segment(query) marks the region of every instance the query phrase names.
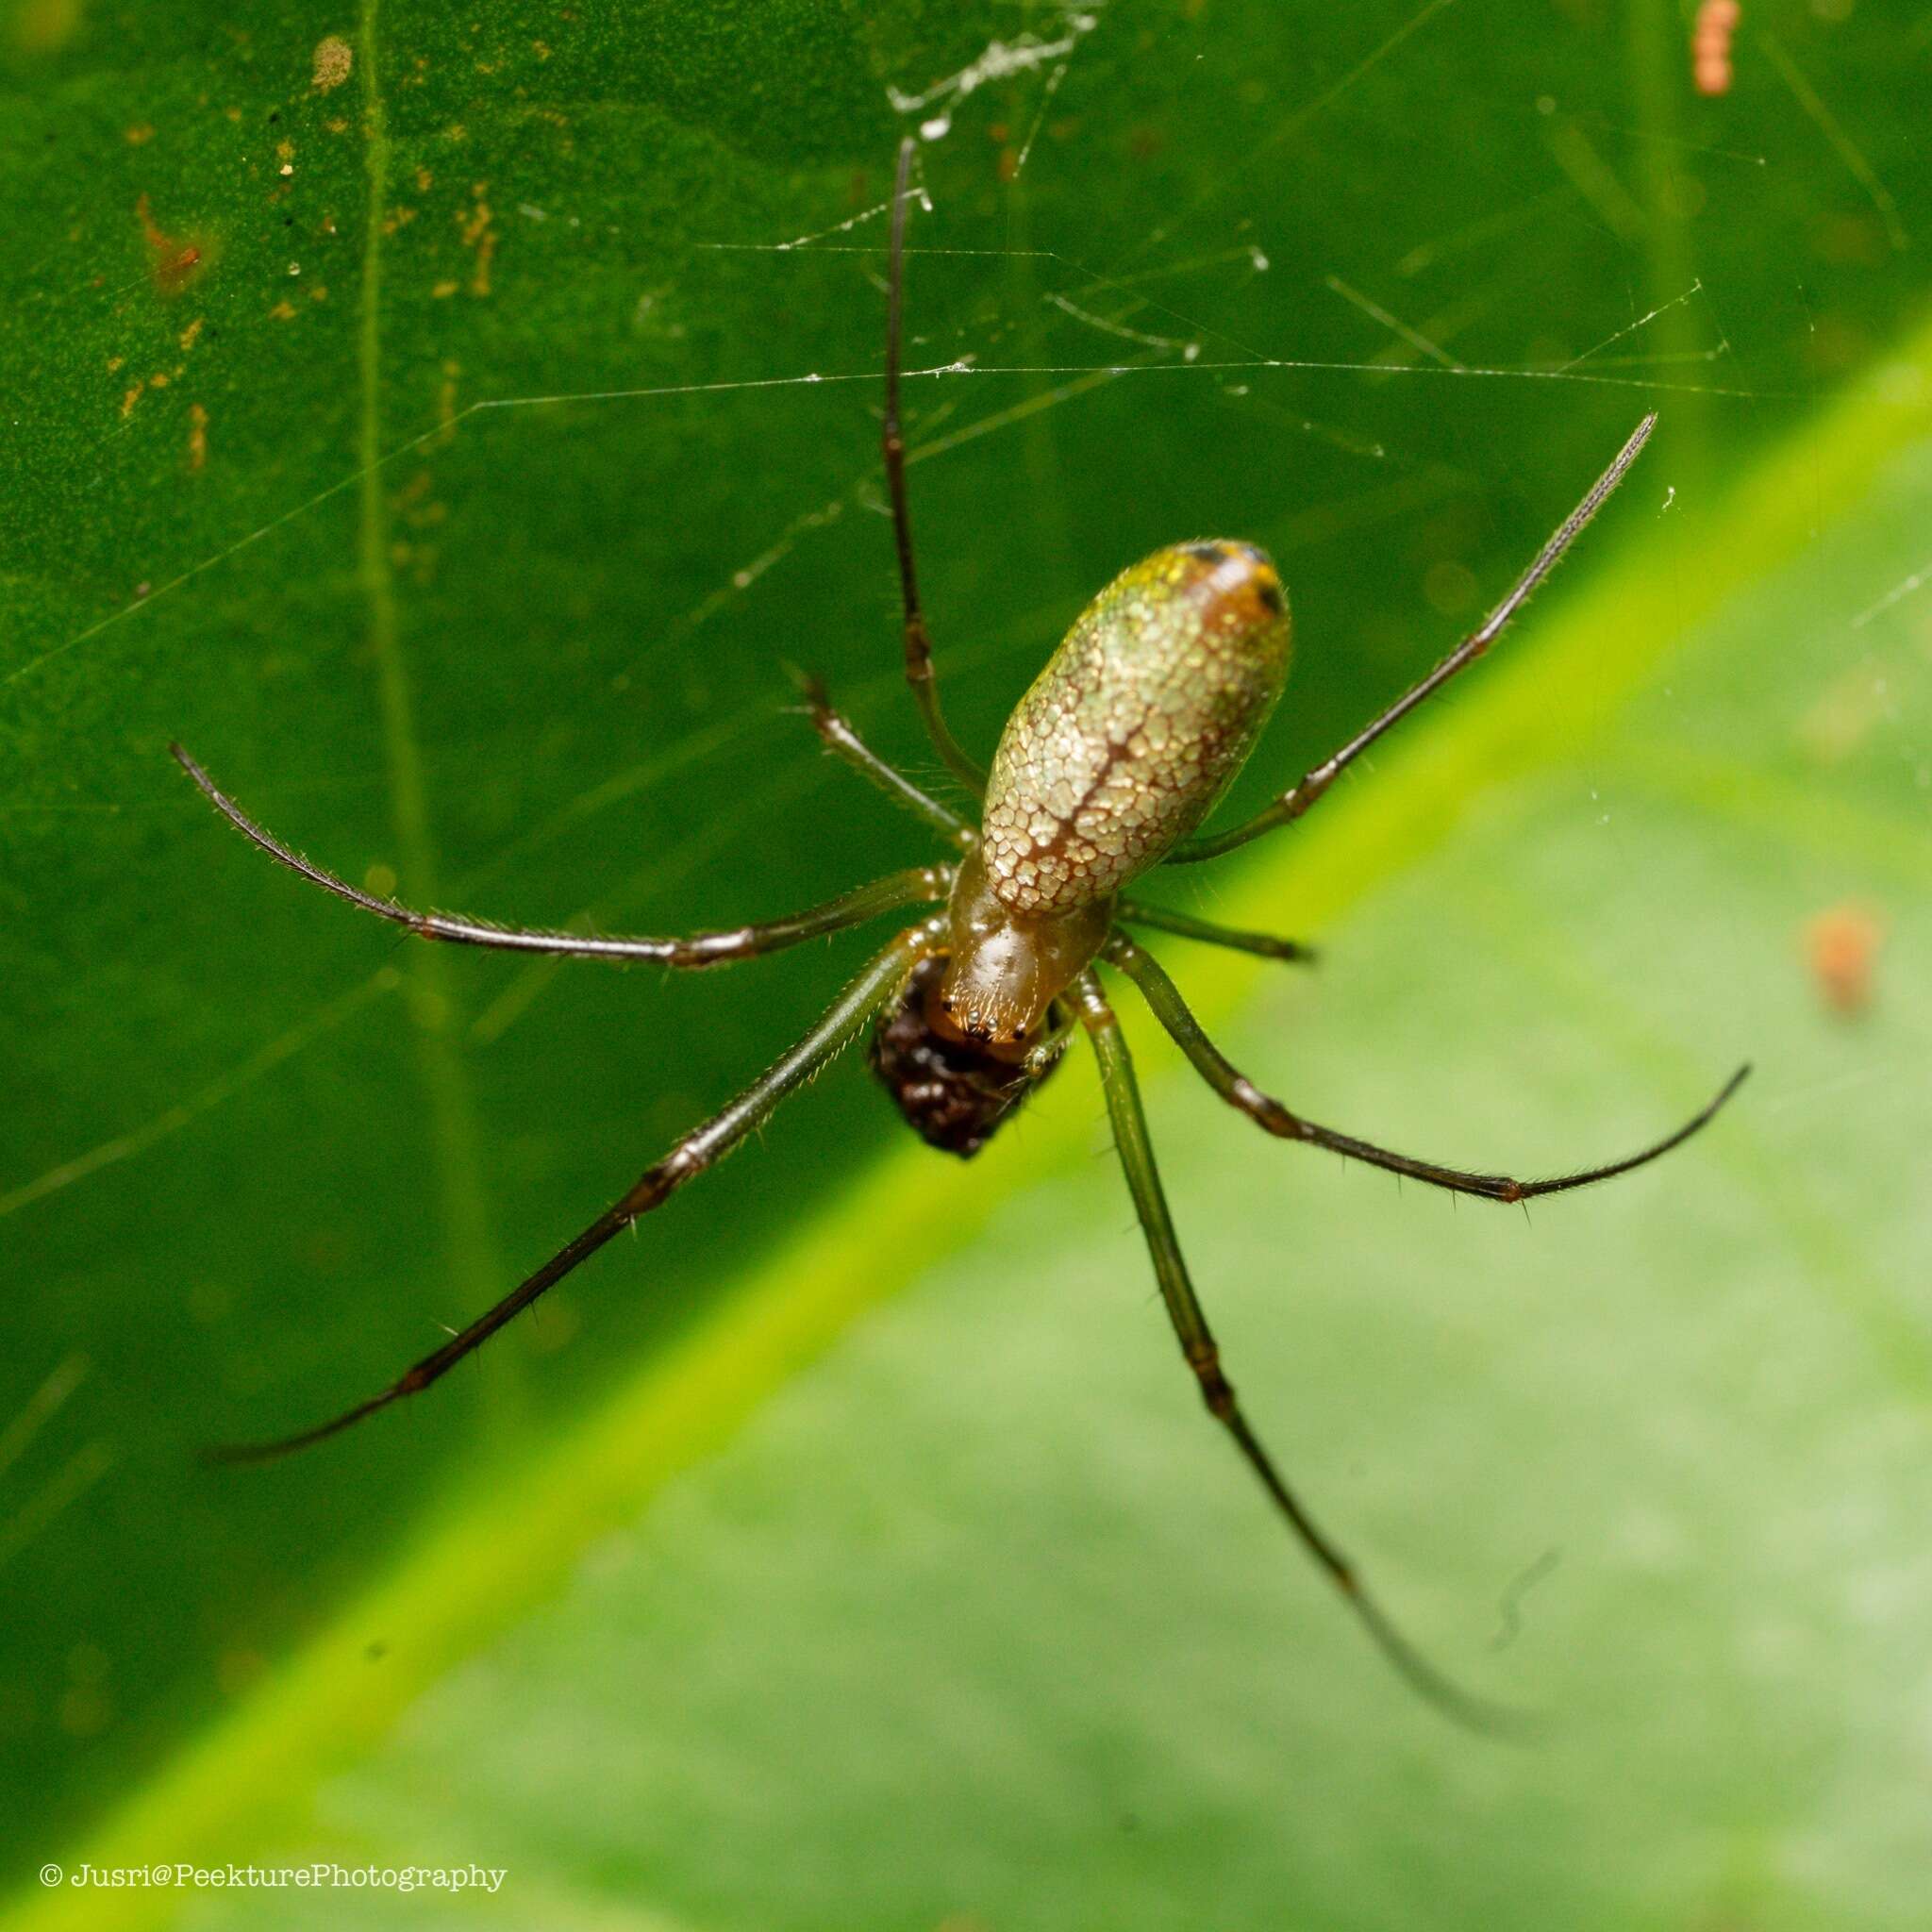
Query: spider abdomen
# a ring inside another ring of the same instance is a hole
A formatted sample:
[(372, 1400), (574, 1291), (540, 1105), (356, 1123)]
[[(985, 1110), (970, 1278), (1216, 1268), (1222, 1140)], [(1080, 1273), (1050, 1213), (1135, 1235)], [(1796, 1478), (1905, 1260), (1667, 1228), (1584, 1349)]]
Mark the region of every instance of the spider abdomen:
[(945, 961), (937, 956), (924, 960), (912, 972), (898, 1001), (879, 1017), (868, 1044), (868, 1062), (906, 1120), (929, 1144), (967, 1158), (975, 1154), (1059, 1062), (1058, 1050), (1019, 1062), (997, 1055), (976, 1040), (950, 1038), (928, 1018), (927, 1007), (941, 979)]
[(1011, 911), (1035, 917), (1061, 914), (1109, 898), (1196, 828), (1244, 761), (1280, 695), (1290, 661), (1291, 624), (1279, 578), (1265, 553), (1241, 542), (1199, 541), (1160, 550), (1114, 579), (1084, 611), (1007, 724), (989, 775), (982, 848), (991, 888)]

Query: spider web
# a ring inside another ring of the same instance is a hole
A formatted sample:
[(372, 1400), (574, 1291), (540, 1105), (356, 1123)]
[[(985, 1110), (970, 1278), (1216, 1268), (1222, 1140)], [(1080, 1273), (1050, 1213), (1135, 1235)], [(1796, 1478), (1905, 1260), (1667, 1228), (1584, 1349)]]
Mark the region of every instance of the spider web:
[[(1043, 418), (1115, 385), (1188, 383), (1258, 422), (1300, 465), (1308, 444), (1347, 458), (1348, 486), (1273, 517), (1282, 553), (1393, 525), (1479, 480), (1400, 434), (1370, 430), (1346, 416), (1362, 385), (1291, 382), (1294, 375), (1512, 392), (1627, 391), (1634, 405), (1679, 397), (1732, 407), (1728, 422), (1791, 421), (1818, 393), (1768, 355), (1744, 356), (1724, 329), (1718, 292), (1687, 257), (1682, 286), (1648, 301), (1627, 257), (1648, 149), (1749, 191), (1772, 157), (1690, 134), (1658, 134), (1539, 94), (1530, 110), (1548, 125), (1546, 177), (1520, 193), (1498, 180), (1494, 204), (1454, 226), (1419, 235), (1369, 273), (1323, 266), (1275, 300), (1277, 228), (1257, 192), (1268, 161), (1349, 126), (1354, 101), (1382, 78), (1413, 86), (1453, 0), (1430, 0), (1329, 51), (1332, 78), (1257, 119), (1262, 132), (1243, 159), (1106, 251), (947, 242), (936, 219), (916, 224), (909, 253), (915, 276), (942, 264), (1033, 269), (1028, 306), (950, 321), (945, 299), (915, 295), (915, 341), (957, 350), (941, 360), (911, 358), (915, 475), (972, 444), (1041, 434)], [(916, 188), (928, 216), (953, 150), (991, 131), (1002, 142), (1002, 177), (1012, 186), (1088, 142), (1121, 137), (1104, 100), (1077, 108), (1079, 64), (1128, 30), (1119, 14), (1098, 7), (1060, 8), (917, 86), (885, 82), (887, 104), (915, 125), (924, 145)], [(491, 417), (537, 416), (830, 386), (876, 391), (876, 361), (851, 367), (446, 400), (433, 422), (62, 637), (26, 649), (0, 684), (32, 687), (224, 570), (249, 568), (252, 553), (299, 533), (325, 507)], [(659, 658), (725, 627), (744, 599), (816, 541), (850, 541), (851, 514), (883, 508), (862, 438), (851, 479), (834, 494), (807, 501), (767, 530), (697, 599), (661, 614), (650, 654)], [(172, 1133), (317, 1034), (308, 1017), (185, 1102), (0, 1191), (0, 1215), (13, 1211)], [(1562, 346), (1513, 361), (1496, 350), (1528, 333), (1509, 306), (1519, 299), (1526, 235), (1546, 251), (1554, 229), (1569, 250), (1610, 258), (1594, 303), (1561, 316)], [(728, 723), (571, 796), (460, 882), (465, 892), (614, 804), (735, 744)], [(1896, 197), (1786, 49), (1766, 36), (1765, 59), (1898, 246), (1909, 241)], [(876, 279), (888, 202), (880, 199), (798, 236), (699, 242), (716, 252), (769, 258), (774, 290), (789, 272), (780, 258), (851, 255)], [(1463, 563), (1449, 561), (1424, 589), (1444, 627), (1473, 617), (1485, 588)], [(497, 1039), (556, 974), (555, 962), (537, 962), (475, 1022), (481, 1040)], [(1356, 337), (1354, 353), (1293, 353), (1279, 348), (1285, 308), (1289, 338), (1319, 328), (1324, 344)], [(1229, 84), (1241, 66), (1224, 46), (1204, 56), (1196, 92)], [(1852, 621), (1861, 630), (1922, 587), (1917, 572)], [(978, 670), (984, 647), (949, 641), (944, 658), (958, 678)], [(1677, 484), (1638, 483), (1660, 515), (1678, 508)], [(1057, 108), (1068, 108), (1067, 127), (1040, 140)], [(1309, 411), (1314, 395), (1340, 400), (1332, 414)], [(648, 660), (611, 675), (624, 690)], [(980, 400), (1020, 385), (1020, 401)], [(1068, 325), (1046, 336), (1042, 309)]]

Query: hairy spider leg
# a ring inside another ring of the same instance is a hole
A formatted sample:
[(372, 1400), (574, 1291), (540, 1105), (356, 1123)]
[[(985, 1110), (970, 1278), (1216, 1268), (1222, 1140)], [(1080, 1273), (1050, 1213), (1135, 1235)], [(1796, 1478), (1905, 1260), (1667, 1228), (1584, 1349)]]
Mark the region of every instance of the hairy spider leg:
[(606, 1211), (495, 1305), (383, 1391), (309, 1430), (261, 1443), (219, 1446), (208, 1452), (211, 1459), (229, 1463), (268, 1460), (319, 1443), (397, 1401), (425, 1390), (615, 1236), (730, 1152), (769, 1118), (786, 1097), (813, 1077), (874, 1019), (918, 962), (943, 943), (944, 923), (935, 918), (900, 934), (848, 985), (811, 1029), (763, 1075), (722, 1110), (682, 1139)]
[(1296, 1114), (1252, 1084), (1214, 1045), (1190, 1009), (1174, 982), (1150, 955), (1118, 932), (1109, 941), (1103, 956), (1133, 981), (1162, 1025), (1213, 1091), (1273, 1136), (1313, 1145), (1456, 1192), (1513, 1204), (1600, 1182), (1642, 1167), (1684, 1143), (1709, 1123), (1739, 1089), (1751, 1068), (1740, 1067), (1701, 1110), (1671, 1134), (1626, 1158), (1595, 1168), (1536, 1180), (1471, 1173), (1407, 1157), (1322, 1126)]
[(1245, 952), (1285, 962), (1313, 964), (1319, 957), (1318, 950), (1302, 942), (1259, 932), (1231, 928), (1169, 908), (1124, 897), (1117, 903), (1117, 916), (1128, 925), (1143, 925), (1211, 945)]
[(1333, 755), (1248, 821), (1226, 831), (1185, 841), (1168, 854), (1166, 863), (1192, 863), (1218, 857), (1294, 820), (1310, 808), (1357, 757), (1489, 648), (1560, 559), (1620, 483), (1646, 443), (1658, 419), (1654, 411), (1644, 417), (1591, 489), (1542, 547), (1532, 563), (1480, 625), (1424, 676)]
[(359, 890), (290, 848), (244, 814), (179, 744), (173, 744), (173, 755), (217, 810), (251, 841), (289, 870), (339, 897), (426, 939), (525, 953), (653, 961), (676, 969), (696, 969), (770, 953), (865, 922), (887, 911), (944, 900), (953, 886), (951, 867), (908, 868), (784, 919), (676, 938), (608, 937), (511, 927), (438, 913), (425, 913)]
[(1506, 1735), (1527, 1727), (1526, 1714), (1491, 1704), (1465, 1691), (1437, 1670), (1407, 1641), (1369, 1594), (1353, 1564), (1316, 1524), (1245, 1421), (1220, 1362), (1218, 1348), (1190, 1278), (1161, 1185), (1127, 1046), (1116, 1017), (1091, 968), (1076, 983), (1074, 997), (1096, 1054), (1116, 1146), (1173, 1326), (1210, 1414), (1224, 1425), (1301, 1543), (1340, 1591), (1384, 1656), (1413, 1689), (1448, 1715), (1474, 1729)]
[(964, 818), (926, 793), (867, 745), (848, 720), (833, 707), (822, 679), (803, 674), (797, 678), (811, 724), (827, 749), (934, 829), (964, 850), (978, 843), (978, 833)]
[(909, 137), (902, 142), (898, 156), (891, 225), (885, 390), (881, 447), (891, 508), (902, 597), (906, 676), (934, 746), (950, 771), (977, 797), (984, 795), (987, 772), (958, 743), (943, 718), (935, 677), (931, 648), (918, 594), (906, 478), (906, 458), (900, 413), (904, 238), (914, 142)]

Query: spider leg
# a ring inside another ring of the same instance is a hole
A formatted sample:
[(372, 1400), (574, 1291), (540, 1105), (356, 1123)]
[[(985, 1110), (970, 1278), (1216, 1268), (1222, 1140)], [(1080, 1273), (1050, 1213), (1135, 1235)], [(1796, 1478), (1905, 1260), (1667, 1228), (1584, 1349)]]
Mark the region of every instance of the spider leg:
[(925, 792), (865, 744), (851, 723), (832, 706), (823, 680), (805, 674), (798, 680), (811, 724), (827, 748), (889, 795), (959, 847), (968, 850), (977, 841), (977, 833), (965, 819)]
[(1128, 1051), (1119, 1024), (1091, 969), (1077, 981), (1073, 996), (1095, 1049), (1116, 1146), (1175, 1334), (1211, 1415), (1223, 1424), (1298, 1540), (1349, 1604), (1385, 1657), (1415, 1690), (1449, 1716), (1476, 1730), (1507, 1733), (1524, 1727), (1524, 1715), (1474, 1697), (1438, 1672), (1403, 1636), (1370, 1595), (1353, 1564), (1311, 1518), (1246, 1422), (1220, 1363), (1218, 1348), (1189, 1275), (1162, 1190)]
[(759, 1079), (717, 1114), (686, 1136), (646, 1171), (622, 1197), (515, 1289), (441, 1347), (415, 1363), (390, 1387), (314, 1427), (280, 1440), (212, 1448), (209, 1457), (225, 1463), (269, 1460), (325, 1441), (393, 1403), (429, 1387), (626, 1226), (662, 1204), (676, 1190), (715, 1164), (764, 1123), (790, 1093), (809, 1080), (858, 1034), (895, 993), (915, 964), (942, 941), (942, 923), (935, 920), (908, 929), (892, 941), (850, 983), (814, 1026)]
[(881, 448), (892, 514), (902, 598), (906, 676), (934, 746), (950, 771), (977, 797), (984, 793), (987, 774), (958, 742), (944, 721), (936, 684), (930, 646), (917, 588), (906, 475), (906, 455), (900, 417), (904, 235), (914, 141), (909, 137), (901, 142), (897, 165), (891, 228), (885, 391)]
[(244, 814), (177, 743), (170, 751), (217, 810), (251, 841), (283, 866), (340, 898), (402, 926), (420, 938), (525, 953), (653, 961), (675, 968), (698, 968), (765, 954), (859, 924), (887, 911), (944, 899), (952, 888), (949, 867), (914, 868), (884, 877), (786, 919), (675, 938), (606, 937), (509, 927), (440, 913), (425, 913), (362, 891), (296, 853)]
[(1165, 970), (1130, 940), (1116, 931), (1103, 956), (1134, 981), (1156, 1016), (1209, 1086), (1222, 1097), (1275, 1137), (1315, 1145), (1451, 1191), (1511, 1204), (1591, 1184), (1639, 1168), (1679, 1146), (1705, 1126), (1734, 1094), (1751, 1069), (1741, 1066), (1702, 1109), (1671, 1134), (1632, 1155), (1600, 1167), (1536, 1180), (1471, 1173), (1403, 1156), (1308, 1122), (1254, 1086), (1211, 1042)]
[(1257, 932), (1230, 928), (1165, 908), (1124, 897), (1117, 905), (1118, 917), (1129, 924), (1144, 925), (1213, 945), (1250, 953), (1283, 961), (1313, 964), (1318, 957), (1316, 949), (1301, 942)]
[(1424, 676), (1345, 744), (1249, 821), (1224, 832), (1186, 841), (1168, 854), (1167, 863), (1191, 863), (1217, 857), (1299, 817), (1316, 802), (1357, 756), (1488, 649), (1552, 570), (1621, 482), (1653, 432), (1657, 418), (1654, 412), (1645, 416), (1591, 490), (1543, 546), (1530, 565), (1478, 628), (1459, 643)]

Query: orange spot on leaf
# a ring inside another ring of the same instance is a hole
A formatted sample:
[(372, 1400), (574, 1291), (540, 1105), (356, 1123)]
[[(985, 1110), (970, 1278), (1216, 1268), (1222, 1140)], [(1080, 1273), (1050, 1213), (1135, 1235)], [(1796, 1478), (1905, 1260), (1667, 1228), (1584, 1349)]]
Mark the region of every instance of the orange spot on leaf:
[(1740, 0), (1704, 0), (1697, 11), (1693, 31), (1692, 51), (1693, 82), (1699, 93), (1710, 98), (1728, 93), (1733, 80), (1731, 41), (1740, 17)]
[(150, 257), (150, 268), (158, 292), (169, 299), (182, 292), (207, 265), (210, 249), (203, 237), (171, 235), (155, 221), (145, 192), (137, 200), (136, 212)]
[(1842, 1016), (1853, 1017), (1864, 1012), (1871, 1005), (1875, 959), (1884, 936), (1884, 924), (1877, 914), (1864, 907), (1849, 902), (1817, 914), (1805, 927), (1805, 948), (1811, 974), (1827, 1007)]

